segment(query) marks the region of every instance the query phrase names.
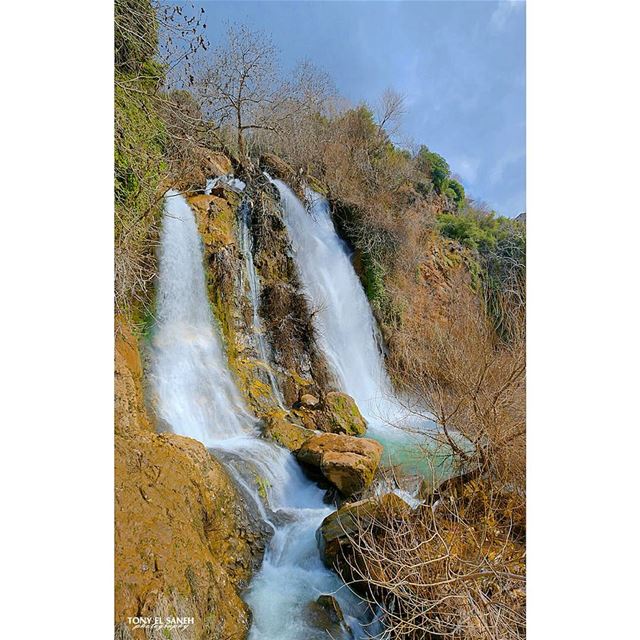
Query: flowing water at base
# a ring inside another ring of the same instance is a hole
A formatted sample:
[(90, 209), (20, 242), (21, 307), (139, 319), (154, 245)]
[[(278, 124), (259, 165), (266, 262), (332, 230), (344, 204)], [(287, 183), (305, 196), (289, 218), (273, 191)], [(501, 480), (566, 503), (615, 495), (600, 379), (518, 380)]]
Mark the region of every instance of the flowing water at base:
[[(356, 639), (367, 637), (360, 621), (365, 615), (365, 607), (320, 560), (315, 537), (316, 530), (332, 509), (323, 503), (323, 491), (305, 477), (290, 452), (260, 438), (256, 421), (248, 411), (229, 371), (220, 336), (207, 299), (201, 242), (192, 211), (183, 197), (174, 190), (166, 193), (160, 250), (156, 324), (152, 337), (149, 378), (153, 402), (161, 425), (176, 433), (197, 439), (217, 453), (236, 480), (247, 489), (274, 533), (266, 552), (262, 568), (253, 579), (245, 598), (254, 613), (250, 640), (326, 640), (326, 632), (313, 625), (312, 604), (320, 594), (335, 594)], [(261, 493), (266, 496), (267, 508), (263, 503)]]

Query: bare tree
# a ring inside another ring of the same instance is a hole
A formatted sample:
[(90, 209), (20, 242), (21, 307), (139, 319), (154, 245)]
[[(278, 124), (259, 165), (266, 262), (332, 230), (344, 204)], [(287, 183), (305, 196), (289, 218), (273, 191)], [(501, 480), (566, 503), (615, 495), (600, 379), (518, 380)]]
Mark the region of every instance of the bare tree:
[(393, 136), (397, 131), (400, 119), (406, 110), (406, 101), (405, 96), (390, 88), (384, 91), (377, 111), (379, 132), (385, 130), (389, 136)]
[(266, 117), (265, 106), (277, 100), (278, 90), (277, 81), (276, 50), (270, 39), (259, 33), (250, 31), (244, 26), (228, 28), (226, 44), (215, 49), (210, 67), (206, 69), (198, 84), (209, 116), (221, 125), (233, 122), (237, 132), (238, 151), (241, 158), (245, 156), (244, 133), (250, 129), (273, 128)]
[(238, 153), (242, 160), (247, 160), (247, 133), (268, 132), (279, 134), (302, 113), (320, 109), (323, 101), (330, 92), (330, 84), (326, 75), (321, 73), (307, 62), (302, 64), (286, 79), (279, 66), (277, 51), (270, 38), (258, 31), (252, 31), (245, 26), (229, 26), (226, 43), (214, 50), (212, 58), (205, 62), (196, 82), (205, 114), (222, 127), (232, 125), (235, 130)]

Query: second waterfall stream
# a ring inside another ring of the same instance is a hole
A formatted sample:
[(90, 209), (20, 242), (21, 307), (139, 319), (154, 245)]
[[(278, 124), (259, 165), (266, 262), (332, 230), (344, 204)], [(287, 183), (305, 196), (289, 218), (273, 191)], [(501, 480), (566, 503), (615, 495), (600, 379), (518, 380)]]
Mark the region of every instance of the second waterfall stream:
[(433, 449), (430, 453), (429, 462), (425, 462), (424, 447), (433, 445), (423, 435), (436, 427), (423, 411), (407, 398), (403, 402), (395, 396), (386, 372), (376, 323), (365, 293), (351, 261), (348, 247), (335, 230), (327, 200), (309, 188), (305, 189), (308, 208), (303, 204), (287, 184), (277, 179), (272, 181), (280, 193), (285, 220), (294, 254), (294, 259), (306, 294), (314, 308), (314, 325), (320, 345), (332, 371), (342, 390), (354, 398), (368, 425), (367, 437), (375, 438), (385, 446), (385, 462), (403, 464), (406, 469), (437, 477), (441, 475), (446, 454)]
[[(251, 495), (273, 533), (261, 569), (253, 579), (245, 598), (254, 615), (249, 640), (325, 640), (327, 633), (309, 623), (308, 608), (321, 594), (334, 594), (339, 601), (354, 638), (368, 638), (362, 623), (365, 607), (320, 560), (315, 537), (316, 530), (332, 509), (323, 502), (323, 491), (305, 477), (290, 453), (283, 448), (260, 438), (257, 422), (247, 409), (229, 370), (224, 350), (207, 298), (201, 241), (192, 210), (181, 194), (170, 190), (166, 195), (160, 247), (156, 322), (152, 338), (149, 379), (153, 400), (160, 424), (173, 432), (199, 440), (219, 455), (232, 475)], [(264, 507), (255, 482), (256, 477), (266, 478), (269, 508)]]

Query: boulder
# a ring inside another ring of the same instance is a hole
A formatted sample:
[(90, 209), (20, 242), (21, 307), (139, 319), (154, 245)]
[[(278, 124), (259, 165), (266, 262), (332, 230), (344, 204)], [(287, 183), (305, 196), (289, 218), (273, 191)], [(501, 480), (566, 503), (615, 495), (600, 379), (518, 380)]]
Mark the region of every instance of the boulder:
[[(337, 640), (351, 640), (353, 636), (344, 618), (338, 620), (335, 611), (320, 603), (321, 598), (330, 598), (336, 600), (331, 596), (320, 596), (318, 600), (309, 602), (306, 607), (306, 619), (313, 631), (309, 628), (305, 629), (305, 640), (327, 640), (331, 638)], [(336, 601), (336, 606), (342, 615), (339, 606)]]
[(360, 529), (370, 527), (372, 523), (381, 522), (390, 517), (405, 516), (410, 513), (411, 509), (407, 503), (394, 493), (389, 493), (378, 497), (365, 499), (357, 502), (346, 504), (325, 518), (316, 534), (322, 559), (328, 567), (343, 573), (348, 569), (348, 565), (345, 561), (345, 556), (352, 552), (350, 538), (356, 536)]
[(336, 598), (329, 594), (323, 594), (318, 597), (316, 601), (327, 613), (332, 622), (345, 625), (346, 624), (344, 615), (340, 606)]
[(307, 393), (302, 395), (299, 402), (301, 407), (309, 409), (313, 409), (317, 407), (319, 403), (319, 399), (311, 394)]
[(295, 452), (311, 437), (315, 435), (314, 432), (292, 423), (283, 416), (275, 414), (265, 418), (264, 425), (264, 435), (277, 442), (291, 451)]
[(317, 598), (317, 600), (309, 603), (307, 609), (308, 620), (312, 626), (316, 628), (322, 632), (322, 638), (349, 639), (353, 637), (340, 606), (335, 597), (331, 595), (323, 594)]
[(368, 487), (373, 479), (382, 455), (383, 445), (373, 440), (337, 434), (326, 433), (312, 436), (303, 443), (296, 453), (297, 459), (303, 464), (319, 470), (323, 476), (337, 488), (343, 496), (347, 497)]
[(355, 436), (362, 435), (366, 432), (367, 424), (360, 412), (354, 399), (345, 393), (333, 391), (326, 394), (324, 401), (325, 405), (325, 410), (328, 426), (326, 430), (332, 433), (342, 433)]
[(354, 399), (346, 393), (333, 391), (328, 393), (320, 400), (306, 391), (294, 405), (294, 413), (307, 428), (324, 432), (358, 436), (362, 435), (366, 432), (367, 424), (360, 412)]

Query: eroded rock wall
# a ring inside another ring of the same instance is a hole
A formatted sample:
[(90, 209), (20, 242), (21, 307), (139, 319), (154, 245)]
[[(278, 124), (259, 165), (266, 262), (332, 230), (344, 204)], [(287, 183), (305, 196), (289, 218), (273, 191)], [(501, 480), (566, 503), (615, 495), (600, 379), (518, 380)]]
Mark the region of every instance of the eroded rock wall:
[[(189, 198), (203, 239), (210, 301), (223, 335), (230, 366), (246, 399), (258, 416), (267, 418), (278, 406), (269, 385), (264, 366), (271, 366), (287, 405), (292, 406), (303, 392), (322, 393), (329, 389), (330, 378), (324, 358), (316, 347), (309, 305), (302, 292), (293, 260), (288, 236), (275, 190), (262, 175), (249, 177), (245, 193), (241, 196), (230, 190), (222, 190), (216, 195), (200, 195)], [(254, 260), (261, 286), (260, 315), (272, 354), (272, 363), (263, 363), (257, 353), (251, 320), (253, 311), (248, 297), (248, 275), (238, 243), (238, 208), (243, 196), (251, 208), (250, 232), (254, 248)]]

